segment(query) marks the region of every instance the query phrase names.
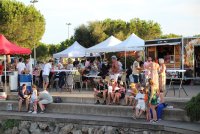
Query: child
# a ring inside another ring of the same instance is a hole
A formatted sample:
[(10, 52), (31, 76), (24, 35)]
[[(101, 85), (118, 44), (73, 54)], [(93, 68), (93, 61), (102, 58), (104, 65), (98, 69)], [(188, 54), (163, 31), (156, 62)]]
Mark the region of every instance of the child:
[(111, 83), (107, 84), (109, 85), (108, 88), (108, 104), (111, 105), (112, 103), (113, 98), (114, 100), (115, 91), (118, 87), (117, 81), (116, 83), (114, 79), (111, 79)]
[(162, 114), (163, 110), (167, 105), (164, 101), (164, 99), (163, 90), (160, 90), (158, 101), (157, 110), (157, 116), (158, 120), (161, 120), (162, 118)]
[(138, 91), (137, 91), (135, 83), (131, 83), (130, 86), (131, 89), (126, 92), (126, 94), (125, 98), (126, 104), (124, 105), (129, 106), (127, 105), (132, 106), (133, 104), (133, 100), (136, 95)]
[(125, 88), (123, 85), (123, 82), (121, 81), (120, 80), (119, 89), (115, 90), (115, 94), (114, 97), (115, 95), (114, 100), (113, 102), (118, 105), (120, 105), (120, 99), (123, 99), (125, 96), (126, 89)]
[(139, 88), (139, 94), (138, 92), (135, 98), (135, 100), (138, 101), (134, 103), (137, 104), (136, 107), (136, 111), (135, 115), (133, 115), (134, 120), (135, 119), (140, 117), (141, 115), (145, 110), (145, 103), (144, 98), (145, 100), (145, 94), (143, 92), (144, 88), (142, 87)]
[(157, 123), (158, 122), (157, 118), (157, 114), (156, 109), (158, 102), (157, 92), (155, 91), (157, 91), (157, 87), (154, 83), (152, 79), (149, 79), (149, 87), (150, 85), (149, 92), (149, 96), (148, 96), (150, 108), (151, 108), (153, 116), (153, 120), (151, 120), (151, 123)]
[(145, 97), (144, 98), (146, 110), (146, 121), (149, 122), (150, 120), (150, 106), (148, 100), (148, 94), (149, 90), (147, 89), (150, 87), (145, 87), (144, 91)]
[(100, 80), (99, 83), (98, 83), (96, 88), (94, 88), (94, 97), (97, 98), (97, 102), (94, 104), (100, 104), (100, 103), (99, 99), (102, 98), (104, 99), (104, 103), (103, 101), (102, 105), (106, 105), (106, 99), (107, 93), (108, 89), (107, 91), (108, 87), (107, 84), (105, 84), (103, 80)]
[(30, 108), (33, 108), (33, 113), (32, 110), (28, 111), (30, 112), (28, 113), (37, 114), (37, 109), (38, 97), (38, 93), (36, 85), (32, 85), (32, 93), (30, 101)]

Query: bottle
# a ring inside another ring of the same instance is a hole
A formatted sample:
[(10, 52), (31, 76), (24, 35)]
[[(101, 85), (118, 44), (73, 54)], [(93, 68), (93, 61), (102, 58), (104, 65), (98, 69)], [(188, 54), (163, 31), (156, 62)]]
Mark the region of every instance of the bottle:
[(7, 106), (7, 111), (12, 111), (13, 109), (13, 105), (10, 103), (8, 103)]

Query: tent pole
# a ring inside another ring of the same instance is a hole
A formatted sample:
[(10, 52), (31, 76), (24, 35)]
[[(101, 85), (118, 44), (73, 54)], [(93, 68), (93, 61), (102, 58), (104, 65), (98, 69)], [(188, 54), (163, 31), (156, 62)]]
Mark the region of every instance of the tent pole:
[(127, 67), (126, 62), (126, 49), (125, 52), (125, 72), (126, 70), (126, 65)]
[[(30, 53), (30, 59), (29, 62), (31, 62), (31, 68), (32, 68), (31, 70), (32, 70), (32, 72), (31, 73), (32, 84), (33, 84), (33, 67), (32, 67), (32, 59), (31, 59), (32, 57)], [(36, 66), (36, 64), (35, 64), (36, 62), (34, 61), (34, 66)], [(30, 64), (30, 63), (29, 63)]]
[(7, 73), (6, 67), (7, 63), (6, 65), (6, 55), (4, 55), (4, 63), (5, 69), (4, 73), (5, 79), (4, 92), (6, 92), (6, 95), (8, 91), (7, 90), (7, 80), (6, 71)]

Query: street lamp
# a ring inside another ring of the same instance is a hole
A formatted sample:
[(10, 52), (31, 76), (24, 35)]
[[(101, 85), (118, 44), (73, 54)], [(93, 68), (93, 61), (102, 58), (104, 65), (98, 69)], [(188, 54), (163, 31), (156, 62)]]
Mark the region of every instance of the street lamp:
[(66, 23), (67, 26), (68, 24), (68, 40), (69, 38), (69, 25), (70, 27), (71, 23)]
[[(34, 65), (36, 65), (36, 46), (34, 45), (36, 45), (34, 41), (35, 29), (35, 23), (32, 30), (33, 35), (33, 39), (34, 51)], [(33, 4), (33, 6), (34, 8), (34, 4), (38, 2), (38, 0), (32, 0), (29, 2)]]

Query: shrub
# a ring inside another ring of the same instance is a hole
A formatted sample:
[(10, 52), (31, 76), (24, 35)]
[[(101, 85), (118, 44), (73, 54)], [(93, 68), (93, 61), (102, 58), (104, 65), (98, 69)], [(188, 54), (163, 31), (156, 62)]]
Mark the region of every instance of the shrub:
[(188, 102), (187, 103), (185, 108), (187, 113), (187, 116), (189, 116), (191, 121), (199, 121), (200, 119), (200, 93), (198, 94), (197, 95), (197, 96), (190, 98), (192, 99)]
[(4, 131), (10, 129), (14, 127), (18, 127), (19, 125), (19, 121), (14, 119), (10, 119), (3, 121), (2, 126), (2, 127)]

